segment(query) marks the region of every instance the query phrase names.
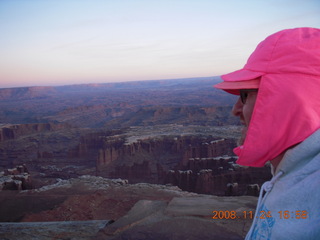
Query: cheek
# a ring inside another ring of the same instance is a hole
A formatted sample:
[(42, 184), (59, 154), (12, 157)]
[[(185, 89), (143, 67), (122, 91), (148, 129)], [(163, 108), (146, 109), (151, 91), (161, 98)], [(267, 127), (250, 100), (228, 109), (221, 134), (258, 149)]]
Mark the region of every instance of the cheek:
[(256, 100), (256, 96), (251, 96), (253, 97), (248, 98), (246, 103), (243, 107), (243, 113), (246, 123), (249, 124), (251, 119), (254, 108), (254, 107)]
[(249, 105), (245, 106), (244, 106), (243, 110), (243, 114), (245, 121), (247, 124), (247, 126), (250, 122), (252, 115), (253, 111), (253, 107), (251, 106), (247, 106)]

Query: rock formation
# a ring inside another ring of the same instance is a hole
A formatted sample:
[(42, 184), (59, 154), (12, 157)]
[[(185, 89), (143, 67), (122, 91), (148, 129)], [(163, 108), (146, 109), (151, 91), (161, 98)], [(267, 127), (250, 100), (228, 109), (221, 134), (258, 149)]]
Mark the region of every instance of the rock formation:
[(223, 152), (229, 153), (234, 143), (232, 141), (223, 139), (210, 141), (210, 144), (203, 144), (204, 139), (193, 136), (162, 136), (164, 137), (150, 138), (129, 143), (125, 142), (123, 138), (114, 138), (104, 139), (103, 147), (99, 151), (99, 155), (97, 161), (97, 174), (103, 176), (117, 178), (127, 178), (132, 182), (137, 182), (142, 181), (153, 183), (163, 183), (170, 169), (179, 169), (184, 170), (184, 168), (190, 169), (196, 172), (204, 166), (196, 166), (193, 168), (188, 168), (188, 164), (187, 159), (191, 156), (217, 156)]
[(20, 190), (31, 189), (32, 187), (32, 181), (28, 170), (26, 166), (27, 165), (21, 165), (11, 169), (6, 169), (5, 171), (1, 172), (0, 173), (0, 191), (5, 190)]
[(222, 157), (200, 158), (190, 158), (186, 168), (187, 170), (169, 170), (165, 183), (170, 183), (179, 187), (184, 190), (198, 193), (211, 194), (225, 196), (234, 196), (245, 195), (258, 196), (259, 192), (259, 186), (272, 177), (270, 168), (267, 166), (263, 168), (246, 168), (235, 164), (237, 157), (221, 156)]
[[(64, 124), (25, 124), (2, 127), (2, 142), (0, 142), (0, 165), (4, 169), (25, 163), (32, 171), (34, 183), (38, 187), (52, 182), (57, 178), (67, 179), (85, 174), (89, 174), (113, 178), (124, 178), (133, 183), (142, 182), (177, 185), (184, 190), (200, 193), (223, 195), (240, 195), (248, 193), (252, 195), (254, 191), (247, 190), (247, 184), (260, 184), (269, 179), (270, 175), (267, 169), (245, 169), (234, 163), (236, 158), (231, 155), (235, 142), (234, 138), (217, 138), (221, 135), (225, 136), (233, 130), (226, 128), (220, 127), (208, 134), (194, 134), (201, 128), (182, 127), (178, 125), (165, 125), (159, 129), (155, 127), (135, 128), (124, 130), (105, 130), (95, 131), (89, 130), (85, 131), (75, 128), (69, 128)], [(238, 189), (230, 191), (227, 184), (239, 183)], [(192, 129), (194, 132), (182, 135), (181, 130), (186, 132)], [(207, 132), (211, 129), (207, 127), (202, 127)]]
[[(260, 185), (271, 178), (270, 169), (267, 167), (260, 169), (248, 168), (244, 168), (235, 163), (237, 157), (225, 155), (230, 153), (235, 144), (233, 139), (218, 139), (214, 140), (199, 138), (192, 136), (166, 136), (162, 138), (138, 140), (132, 143), (127, 143), (121, 138), (104, 139), (97, 161), (97, 174), (101, 176), (116, 178), (126, 178), (131, 182), (141, 182), (173, 184), (184, 190), (200, 193), (219, 195), (230, 195), (234, 196), (248, 194), (252, 196), (253, 192), (247, 189), (247, 185), (254, 184)], [(238, 184), (237, 188), (229, 187)]]
[(19, 137), (30, 134), (33, 134), (46, 131), (54, 131), (60, 129), (66, 128), (69, 126), (65, 124), (47, 123), (31, 123), (29, 124), (0, 124), (0, 142), (4, 142), (3, 141), (16, 139)]

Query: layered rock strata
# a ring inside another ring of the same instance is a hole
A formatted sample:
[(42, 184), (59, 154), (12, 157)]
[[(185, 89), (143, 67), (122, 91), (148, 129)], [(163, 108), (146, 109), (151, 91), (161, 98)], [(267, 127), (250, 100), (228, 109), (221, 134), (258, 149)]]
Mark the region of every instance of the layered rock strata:
[(59, 129), (63, 129), (69, 126), (67, 124), (47, 123), (31, 123), (29, 124), (0, 124), (0, 142), (7, 140), (11, 140), (16, 139), (19, 137), (30, 134), (33, 134), (46, 131), (54, 131)]
[[(178, 186), (184, 190), (200, 193), (223, 195), (241, 195), (245, 194), (256, 195), (258, 191), (252, 189), (249, 185), (256, 184), (260, 185), (271, 177), (268, 169), (245, 169), (235, 164), (236, 159), (232, 154), (232, 150), (235, 145), (235, 141), (232, 133), (237, 131), (231, 127), (227, 128), (185, 127), (178, 125), (166, 125), (159, 127), (132, 128), (125, 130), (104, 130), (92, 132), (92, 130), (81, 130), (60, 125), (44, 124), (20, 126), (12, 128), (12, 135), (3, 135), (3, 140), (0, 144), (0, 168), (7, 169), (25, 162), (32, 171), (33, 183), (38, 186), (54, 182), (56, 178), (66, 179), (88, 174), (112, 178), (122, 178), (127, 179), (132, 183), (142, 182), (166, 184), (172, 184)], [(229, 135), (229, 138), (218, 138)], [(198, 134), (200, 130), (204, 132)]]
[[(135, 182), (144, 181), (152, 183), (164, 183), (170, 169), (183, 169), (187, 167), (190, 157), (215, 157), (225, 153), (230, 153), (231, 149), (234, 144), (232, 140), (225, 139), (217, 140), (209, 140), (209, 143), (203, 144), (204, 139), (200, 137), (188, 136), (165, 136), (161, 137), (145, 139), (136, 141), (128, 144), (123, 138), (118, 138), (105, 139), (102, 147), (99, 151), (99, 155), (97, 161), (97, 174), (103, 176), (117, 178), (117, 177), (130, 179), (128, 181)], [(198, 170), (195, 168), (190, 170)]]
[(105, 177), (122, 178), (126, 178), (131, 182), (141, 182), (173, 184), (184, 190), (200, 193), (219, 195), (237, 196), (238, 195), (257, 195), (259, 191), (251, 191), (249, 185), (256, 184), (259, 186), (264, 182), (270, 179), (271, 175), (269, 167), (259, 169), (253, 168), (244, 168), (235, 163), (237, 159), (235, 156), (228, 156), (228, 154), (232, 154), (232, 150), (235, 145), (235, 141), (231, 139), (218, 139), (210, 140), (210, 138), (165, 136), (161, 138), (153, 139), (138, 140), (129, 144), (123, 138), (113, 139), (105, 139), (99, 152), (97, 163), (97, 174)]
[[(189, 166), (189, 170), (169, 170), (165, 183), (169, 183), (177, 186), (184, 190), (198, 193), (211, 194), (222, 196), (238, 196), (243, 195), (258, 196), (260, 187), (263, 183), (272, 178), (270, 167), (267, 166), (263, 168), (247, 168), (241, 167), (229, 159), (236, 159), (232, 157), (221, 156), (223, 157), (195, 159), (190, 159), (191, 164)], [(200, 162), (199, 164), (204, 166), (204, 168), (200, 168), (193, 162)], [(205, 163), (200, 164), (201, 162)]]

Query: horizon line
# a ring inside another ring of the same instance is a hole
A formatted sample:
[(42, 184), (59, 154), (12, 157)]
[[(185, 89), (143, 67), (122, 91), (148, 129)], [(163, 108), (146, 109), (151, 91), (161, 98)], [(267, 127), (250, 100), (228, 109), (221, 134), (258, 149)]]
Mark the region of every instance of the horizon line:
[(95, 82), (89, 83), (91, 82), (85, 83), (73, 83), (62, 85), (36, 85), (20, 86), (4, 87), (0, 87), (0, 89), (4, 89), (23, 88), (39, 88), (44, 87), (42, 88), (57, 87), (73, 86), (90, 85), (97, 85), (116, 84), (130, 83), (141, 82), (160, 81), (180, 80), (204, 79), (208, 79), (212, 78), (214, 80), (221, 77), (218, 75), (216, 76), (210, 76), (194, 77), (174, 78), (153, 79), (143, 80), (126, 80), (120, 81), (100, 82)]

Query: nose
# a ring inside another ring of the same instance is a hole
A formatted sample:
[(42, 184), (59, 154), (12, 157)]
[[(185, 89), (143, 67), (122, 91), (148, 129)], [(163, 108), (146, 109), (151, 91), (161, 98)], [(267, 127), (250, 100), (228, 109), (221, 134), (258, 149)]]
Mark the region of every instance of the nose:
[(234, 116), (240, 116), (242, 112), (243, 106), (243, 104), (240, 97), (239, 97), (237, 101), (234, 105), (232, 109), (232, 111), (231, 111)]

